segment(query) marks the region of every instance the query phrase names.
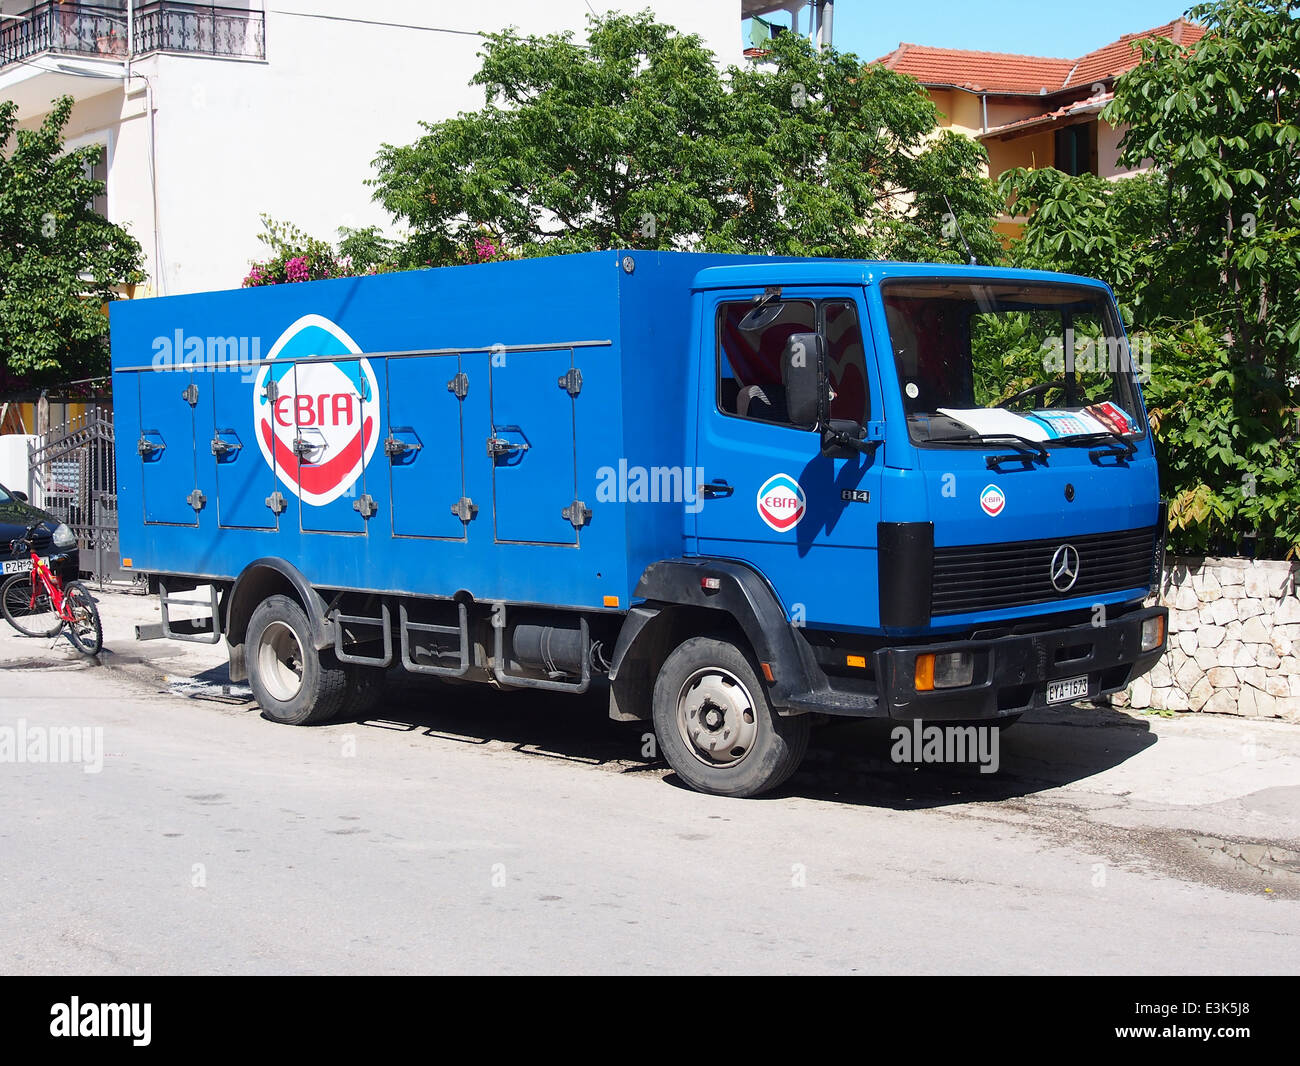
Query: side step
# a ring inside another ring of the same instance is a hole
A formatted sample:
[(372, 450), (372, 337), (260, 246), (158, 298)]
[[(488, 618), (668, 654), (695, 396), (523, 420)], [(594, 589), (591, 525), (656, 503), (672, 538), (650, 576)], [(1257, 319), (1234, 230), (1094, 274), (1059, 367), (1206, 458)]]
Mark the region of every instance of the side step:
[[(469, 651), (470, 645), (467, 606), (463, 603), (458, 603), (459, 617), (459, 626), (440, 625), (410, 621), (405, 604), (399, 606), (399, 623), (402, 666), (412, 672), (439, 676), (462, 677), (470, 670)], [(415, 643), (415, 654), (422, 652), (429, 654), (428, 650), (411, 639), (411, 633), (428, 633), (458, 637), (460, 663), (455, 667), (446, 667), (416, 662), (411, 648)]]
[(588, 624), (585, 617), (580, 617), (580, 630), (583, 649), (581, 677), (577, 682), (534, 678), (509, 673), (506, 669), (506, 660), (504, 652), (504, 638), (505, 626), (495, 626), (493, 673), (498, 681), (508, 686), (572, 692), (578, 694), (586, 692), (591, 682), (591, 643)]
[[(330, 617), (334, 623), (335, 639), (335, 655), (342, 663), (386, 667), (392, 663), (392, 641), (389, 609), (386, 603), (381, 603), (381, 616), (377, 618), (368, 616), (345, 615), (335, 610)], [(382, 656), (355, 655), (344, 651), (345, 624), (379, 629), (382, 634), (383, 648)]]
[[(135, 626), (136, 639), (141, 641), (164, 638), (203, 644), (217, 644), (222, 636), (219, 618), (219, 602), (218, 591), (215, 585), (209, 586), (210, 594), (209, 601), (177, 598), (169, 595), (165, 580), (159, 579), (158, 584), (162, 622)], [(210, 607), (211, 615), (204, 617), (178, 619), (173, 622), (170, 616), (170, 609), (174, 607), (206, 607)]]

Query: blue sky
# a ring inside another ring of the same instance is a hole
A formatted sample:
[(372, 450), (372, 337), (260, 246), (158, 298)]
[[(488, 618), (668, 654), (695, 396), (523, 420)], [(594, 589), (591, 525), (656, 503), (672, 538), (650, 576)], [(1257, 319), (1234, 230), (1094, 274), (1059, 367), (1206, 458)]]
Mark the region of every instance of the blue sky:
[(1074, 58), (1128, 33), (1152, 28), (1182, 15), (1190, 4), (1187, 0), (1090, 0), (1086, 3), (1064, 3), (1054, 0), (836, 0), (834, 15), (834, 44), (838, 50), (856, 52), (862, 59), (874, 59), (894, 49), (900, 41), (944, 47)]

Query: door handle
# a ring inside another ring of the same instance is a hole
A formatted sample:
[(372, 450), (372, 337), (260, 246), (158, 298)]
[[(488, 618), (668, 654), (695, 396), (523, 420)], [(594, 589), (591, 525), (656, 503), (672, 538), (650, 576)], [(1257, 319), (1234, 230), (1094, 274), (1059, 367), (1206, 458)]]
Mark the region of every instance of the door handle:
[(492, 436), (487, 439), (487, 454), (494, 458), (511, 454), (515, 452), (523, 452), (529, 450), (530, 446), (527, 442), (516, 442), (503, 438)]
[(705, 499), (730, 497), (734, 492), (734, 487), (729, 484), (725, 479), (715, 479), (708, 483), (705, 483), (702, 487), (702, 492)]

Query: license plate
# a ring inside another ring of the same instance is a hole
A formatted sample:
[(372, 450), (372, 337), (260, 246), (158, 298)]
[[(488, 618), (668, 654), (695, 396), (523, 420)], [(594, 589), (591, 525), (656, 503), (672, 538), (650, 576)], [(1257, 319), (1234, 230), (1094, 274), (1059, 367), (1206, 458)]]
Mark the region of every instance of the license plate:
[(1048, 683), (1047, 689), (1047, 703), (1053, 703), (1066, 702), (1088, 696), (1088, 676), (1082, 676)]
[[(7, 575), (10, 574), (30, 572), (32, 568), (32, 562), (30, 558), (27, 559), (12, 560), (4, 561), (0, 566), (0, 572)], [(48, 558), (44, 558), (42, 562), (48, 563)]]

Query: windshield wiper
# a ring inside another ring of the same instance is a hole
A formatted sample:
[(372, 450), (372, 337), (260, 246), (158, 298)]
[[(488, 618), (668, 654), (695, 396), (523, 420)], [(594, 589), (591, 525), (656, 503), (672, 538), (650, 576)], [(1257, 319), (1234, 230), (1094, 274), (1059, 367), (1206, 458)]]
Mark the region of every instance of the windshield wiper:
[[(987, 446), (999, 447), (1013, 450), (1018, 458), (1022, 458), (1030, 462), (1037, 461), (1047, 464), (1049, 456), (1047, 449), (1040, 443), (1015, 434), (975, 434), (962, 438), (945, 439), (941, 442), (946, 445), (980, 447)], [(985, 460), (990, 469), (995, 469), (1002, 463), (1013, 457), (1005, 455), (988, 455)]]
[(1093, 461), (1105, 455), (1126, 460), (1133, 457), (1137, 452), (1136, 446), (1124, 436), (1113, 430), (1100, 431), (1068, 435), (1055, 439), (1054, 443), (1070, 447), (1080, 447), (1107, 441), (1112, 442), (1110, 447), (1096, 449), (1089, 454)]

